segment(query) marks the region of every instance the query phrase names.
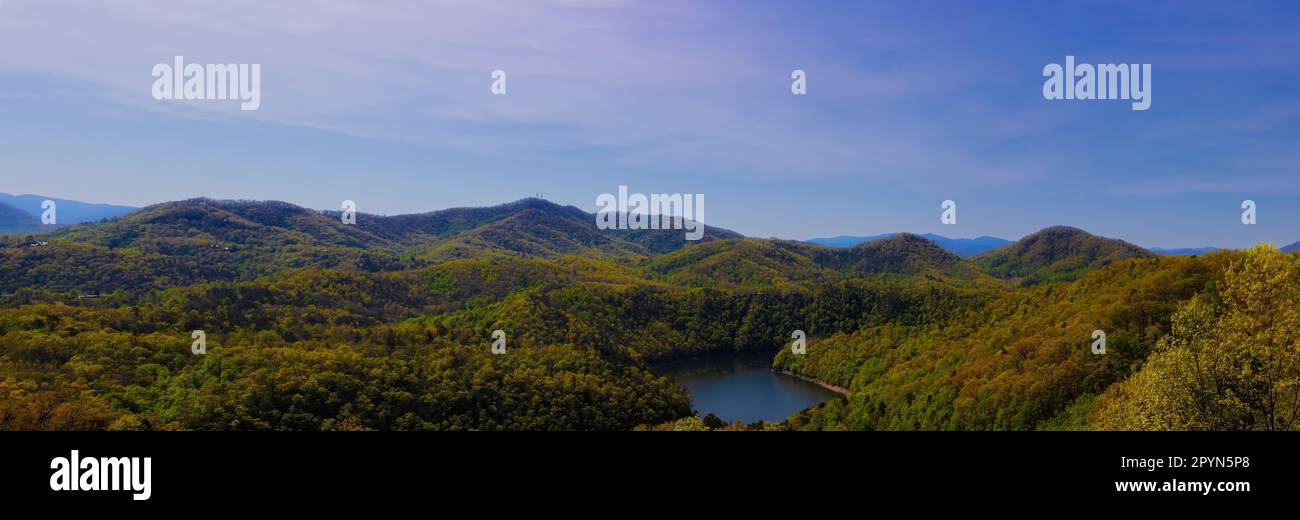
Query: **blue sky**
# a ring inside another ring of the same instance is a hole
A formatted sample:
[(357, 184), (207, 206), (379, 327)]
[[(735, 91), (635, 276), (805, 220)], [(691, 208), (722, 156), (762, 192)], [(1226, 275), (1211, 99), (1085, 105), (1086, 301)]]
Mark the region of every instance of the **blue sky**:
[[(389, 214), (507, 202), (540, 192), (550, 200), (594, 211), (596, 196), (626, 185), (634, 192), (703, 193), (707, 200), (705, 222), (755, 236), (793, 238), (902, 231), (1015, 238), (1050, 225), (1070, 225), (1148, 246), (1246, 246), (1263, 239), (1285, 245), (1300, 240), (1300, 9), (1294, 2), (945, 2), (473, 1), (228, 1), (213, 5), (152, 1), (3, 0), (0, 4), (0, 191), (135, 205), (194, 197), (273, 199), (335, 210), (343, 199), (356, 200), (362, 211)], [(256, 63), (262, 66), (262, 105), (258, 111), (239, 111), (237, 102), (153, 100), (151, 68), (178, 55), (193, 63)], [(1152, 106), (1134, 112), (1123, 101), (1049, 101), (1042, 98), (1042, 68), (1070, 54), (1083, 63), (1152, 63)], [(1259, 203), (1259, 224), (1244, 227), (1239, 219), (1244, 198)], [(808, 73), (808, 95), (790, 95), (790, 72), (798, 68)], [(940, 202), (958, 201), (958, 225), (940, 225)], [(508, 95), (490, 95), (491, 70), (507, 71)]]

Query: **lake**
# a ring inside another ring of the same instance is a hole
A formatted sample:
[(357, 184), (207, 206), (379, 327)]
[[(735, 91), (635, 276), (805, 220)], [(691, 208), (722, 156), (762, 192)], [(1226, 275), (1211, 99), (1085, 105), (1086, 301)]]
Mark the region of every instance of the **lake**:
[(738, 421), (749, 423), (761, 420), (780, 422), (802, 409), (821, 403), (840, 395), (814, 383), (793, 376), (772, 372), (771, 367), (772, 354), (747, 354), (702, 357), (670, 362), (657, 366), (655, 370), (671, 377), (692, 394), (692, 406), (702, 417), (712, 413), (728, 423)]

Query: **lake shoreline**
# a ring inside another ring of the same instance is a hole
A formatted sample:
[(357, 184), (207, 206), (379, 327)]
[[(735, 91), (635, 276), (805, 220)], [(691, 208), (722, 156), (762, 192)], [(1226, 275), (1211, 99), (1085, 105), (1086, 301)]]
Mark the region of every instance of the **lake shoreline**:
[(848, 389), (826, 382), (816, 378), (792, 371), (773, 368), (772, 371), (778, 373), (790, 376), (809, 382), (816, 384), (826, 389), (834, 392), (843, 396), (849, 396), (850, 392)]
[(842, 390), (799, 374), (779, 373), (772, 365), (774, 354), (762, 353), (741, 353), (721, 356), (707, 356), (654, 367), (657, 373), (671, 378), (690, 393), (692, 409), (698, 411), (701, 417), (711, 414), (730, 424), (737, 422), (749, 424), (759, 421), (778, 423), (803, 410), (843, 396)]

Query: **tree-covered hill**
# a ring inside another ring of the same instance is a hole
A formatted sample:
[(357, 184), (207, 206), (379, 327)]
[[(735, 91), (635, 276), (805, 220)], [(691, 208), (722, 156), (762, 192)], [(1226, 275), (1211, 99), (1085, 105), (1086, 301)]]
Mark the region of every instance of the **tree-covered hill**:
[[(1171, 317), (1182, 303), (1210, 286), (1237, 254), (1219, 253), (1199, 258), (1170, 257), (1126, 260), (1089, 273), (1071, 283), (1041, 285), (1009, 292), (933, 321), (915, 324), (887, 323), (829, 337), (809, 345), (807, 355), (795, 356), (784, 350), (776, 357), (776, 366), (851, 388), (852, 396), (801, 418), (803, 427), (865, 429), (1031, 429), (1053, 427), (1084, 427), (1093, 398), (1110, 385), (1130, 377), (1169, 332)], [(1106, 333), (1106, 354), (1095, 355), (1090, 348), (1095, 330)]]
[[(459, 246), (474, 249), (478, 246), (537, 256), (556, 256), (578, 252), (601, 252), (618, 255), (650, 255), (672, 251), (691, 244), (682, 230), (599, 230), (595, 224), (595, 215), (572, 206), (562, 206), (542, 199), (528, 198), (510, 203), (490, 207), (449, 209), (417, 214), (391, 216), (361, 215), (356, 225), (361, 229), (410, 248), (434, 245), (450, 239), (459, 239)], [(702, 242), (724, 238), (740, 237), (736, 232), (706, 225)], [(337, 216), (338, 212), (325, 212), (331, 216)]]
[(395, 243), (315, 211), (286, 203), (273, 201), (219, 201), (208, 199), (193, 199), (159, 204), (104, 223), (73, 226), (51, 234), (51, 238), (101, 246), (112, 249), (127, 248), (148, 252), (169, 253), (195, 245), (250, 248), (304, 245), (326, 247), (391, 247)]
[(435, 243), (422, 254), (423, 258), (434, 260), (453, 258), (471, 258), (479, 255), (496, 253), (549, 258), (576, 254), (594, 258), (639, 257), (655, 254), (650, 249), (598, 230), (593, 224), (595, 218), (578, 211), (566, 211), (562, 208), (525, 207), (502, 218), (461, 233), (447, 240)]
[(985, 276), (961, 258), (930, 240), (914, 234), (902, 233), (884, 239), (863, 243), (848, 249), (832, 249), (818, 248), (810, 250), (814, 260), (848, 277), (896, 276), (907, 277), (922, 275), (934, 278), (943, 278), (966, 282), (989, 282)]
[(798, 243), (763, 239), (733, 238), (690, 246), (646, 261), (644, 266), (670, 283), (696, 287), (763, 287), (827, 281), (837, 278), (837, 273), (813, 260)]
[[(702, 354), (778, 350), (794, 327), (822, 335), (890, 321), (911, 323), (952, 312), (984, 296), (941, 286), (911, 286), (885, 282), (846, 282), (808, 290), (721, 291), (668, 285), (641, 277), (638, 267), (572, 256), (555, 259), (509, 257), (456, 260), (414, 270), (369, 273), (353, 270), (299, 269), (247, 281), (211, 282), (159, 291), (131, 303), (114, 297), (66, 302), (18, 294), (5, 298), (0, 317), (0, 390), (10, 397), (0, 408), (0, 428), (314, 429), (624, 429), (676, 419), (690, 412), (682, 389), (649, 369), (646, 361)], [(500, 357), (487, 354), (491, 330), (508, 331), (510, 353)], [(198, 357), (188, 351), (191, 330), (206, 331), (209, 353)], [(41, 414), (42, 407), (54, 407), (59, 413)]]
[[(134, 294), (210, 281), (248, 280), (293, 269), (313, 267), (378, 272), (413, 269), (455, 259), (511, 256), (553, 258), (568, 255), (610, 259), (638, 259), (688, 245), (681, 230), (597, 230), (593, 214), (533, 198), (489, 208), (466, 208), (391, 217), (360, 214), (355, 225), (344, 224), (337, 213), (321, 212), (281, 202), (190, 200), (156, 205), (106, 222), (75, 225), (32, 237), (48, 244), (34, 249), (25, 236), (0, 237), (0, 295), (26, 289), (87, 294), (111, 293), (121, 290)], [(702, 241), (739, 235), (719, 228), (707, 228)]]
[(95, 295), (123, 291), (134, 294), (210, 281), (227, 281), (248, 279), (292, 269), (311, 267), (349, 269), (372, 272), (416, 267), (416, 262), (398, 256), (391, 243), (310, 210), (279, 202), (222, 202), (203, 199), (160, 204), (107, 222), (72, 225), (37, 237), (41, 244), (35, 247), (24, 238), (0, 239), (0, 292), (9, 293), (22, 289)]
[[(711, 354), (769, 353), (775, 367), (849, 388), (851, 394), (796, 415), (781, 427), (801, 429), (1031, 429), (1080, 428), (1291, 429), (1299, 427), (1284, 407), (1300, 401), (1293, 348), (1300, 339), (1300, 258), (1269, 246), (1190, 257), (1158, 257), (1128, 244), (1065, 228), (1051, 228), (969, 261), (918, 235), (897, 235), (848, 248), (740, 237), (712, 227), (700, 243), (677, 242), (682, 231), (597, 231), (592, 214), (534, 199), (493, 207), (393, 217), (361, 215), (352, 227), (333, 215), (281, 203), (195, 200), (154, 206), (104, 223), (74, 225), (38, 236), (0, 239), (0, 429), (626, 429), (672, 422), (690, 415), (689, 395), (672, 380), (655, 374), (653, 362)], [(797, 357), (787, 348), (794, 329), (807, 333), (808, 353)], [(499, 357), (488, 350), (495, 329), (507, 333), (508, 353)], [(207, 334), (207, 354), (189, 351), (194, 330)], [(1104, 356), (1089, 349), (1097, 329), (1107, 334)]]
[(1300, 429), (1300, 350), (1296, 349), (1300, 335), (1300, 256), (1283, 253), (1270, 244), (1260, 244), (1236, 256), (1211, 287), (1181, 305), (1171, 319), (1171, 333), (1161, 338), (1152, 354), (1133, 376), (1106, 389), (1086, 417), (1095, 428), (1130, 430), (1249, 430), (1286, 431)]
[(1100, 268), (1120, 260), (1132, 258), (1148, 258), (1155, 255), (1144, 249), (1120, 240), (1099, 237), (1073, 227), (1058, 226), (1042, 230), (1004, 247), (976, 256), (972, 260), (979, 268), (996, 277), (1021, 281), (1025, 285), (1047, 282), (1072, 280), (1093, 269)]
[(922, 278), (954, 284), (987, 287), (999, 285), (997, 281), (982, 273), (961, 258), (918, 235), (900, 234), (886, 238), (860, 244), (850, 248), (833, 248), (803, 242), (756, 239), (729, 239), (689, 247), (651, 259), (646, 264), (649, 269), (673, 283), (702, 287), (759, 287), (792, 284), (808, 286), (814, 284), (847, 279), (891, 279), (898, 280)]
[[(964, 258), (968, 258), (990, 250), (1010, 244), (1012, 241), (990, 236), (981, 236), (973, 238), (951, 238), (931, 233), (926, 233), (921, 236), (935, 243), (945, 249)], [(832, 247), (852, 247), (864, 243), (891, 237), (899, 233), (889, 233), (880, 235), (868, 236), (841, 236), (809, 239), (805, 242)]]

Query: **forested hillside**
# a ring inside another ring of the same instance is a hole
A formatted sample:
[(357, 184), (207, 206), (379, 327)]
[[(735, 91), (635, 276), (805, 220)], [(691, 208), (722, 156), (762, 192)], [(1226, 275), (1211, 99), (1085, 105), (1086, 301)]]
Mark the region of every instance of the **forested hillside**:
[(1119, 240), (1098, 237), (1076, 228), (1059, 226), (1045, 229), (1004, 247), (984, 253), (973, 258), (974, 263), (987, 273), (998, 277), (1016, 280), (1026, 285), (1047, 282), (1072, 280), (1091, 270), (1128, 258), (1148, 258), (1155, 255), (1139, 247)]
[[(919, 236), (902, 234), (848, 248), (746, 238), (712, 227), (700, 243), (687, 243), (681, 231), (598, 231), (591, 214), (533, 199), (500, 206), (391, 217), (360, 215), (354, 227), (336, 216), (286, 204), (195, 200), (157, 205), (112, 221), (72, 226), (32, 238), (10, 236), (0, 248), (0, 429), (624, 429), (672, 423), (692, 414), (686, 390), (654, 370), (657, 362), (689, 356), (745, 352), (773, 354), (773, 366), (847, 388), (851, 394), (793, 416), (782, 429), (1029, 429), (1080, 428), (1291, 429), (1297, 375), (1291, 370), (1242, 375), (1239, 366), (1295, 366), (1300, 257), (1268, 247), (1194, 257), (1157, 257), (1135, 247), (1068, 228), (1052, 228), (970, 261)], [(1170, 392), (1169, 382), (1205, 381), (1204, 372), (1209, 369), (1218, 385)], [(807, 355), (793, 355), (787, 345), (796, 328), (809, 336)], [(1095, 329), (1107, 333), (1104, 356), (1089, 349)], [(508, 337), (505, 355), (490, 353), (495, 329)], [(196, 330), (205, 332), (206, 354), (190, 351)]]
[(974, 266), (926, 239), (913, 234), (900, 234), (891, 237), (864, 243), (848, 248), (834, 248), (794, 241), (749, 239), (728, 239), (684, 249), (657, 257), (647, 262), (648, 268), (674, 283), (696, 286), (762, 287), (776, 285), (794, 284), (807, 286), (844, 279), (910, 280), (919, 278), (961, 286), (1000, 286), (997, 280), (981, 272)]
[[(1180, 303), (1211, 284), (1231, 255), (1222, 254), (1194, 259), (1175, 257), (1126, 261), (1091, 273), (1073, 283), (1042, 285), (1005, 293), (947, 319), (937, 319), (918, 325), (888, 324), (833, 336), (810, 346), (807, 356), (777, 355), (776, 365), (850, 388), (853, 394), (846, 402), (833, 403), (807, 418), (811, 427), (866, 429), (1031, 429), (1047, 427), (1058, 421), (1069, 427), (1086, 426), (1068, 416), (1070, 405), (1089, 406), (1089, 400), (1115, 382), (1129, 377), (1168, 332), (1170, 319)], [(1090, 348), (1093, 330), (1105, 331), (1107, 342), (1105, 355), (1094, 355)]]
[[(490, 208), (460, 209), (390, 217), (359, 214), (356, 225), (345, 225), (336, 213), (320, 212), (280, 202), (191, 200), (156, 205), (104, 223), (75, 225), (32, 237), (0, 235), (0, 293), (13, 293), (24, 289), (79, 294), (107, 294), (120, 290), (131, 294), (210, 281), (248, 280), (300, 268), (341, 269), (368, 272), (390, 272), (427, 266), (451, 259), (500, 256), (553, 258), (565, 255), (630, 260), (685, 246), (684, 233), (677, 231), (662, 240), (640, 231), (597, 231), (592, 214), (537, 199), (528, 199)], [(702, 241), (737, 236), (734, 232), (707, 226)], [(49, 244), (34, 248), (31, 243), (38, 239)]]

